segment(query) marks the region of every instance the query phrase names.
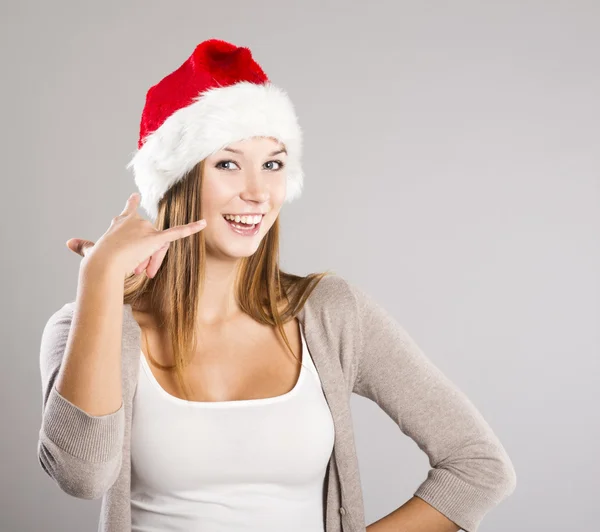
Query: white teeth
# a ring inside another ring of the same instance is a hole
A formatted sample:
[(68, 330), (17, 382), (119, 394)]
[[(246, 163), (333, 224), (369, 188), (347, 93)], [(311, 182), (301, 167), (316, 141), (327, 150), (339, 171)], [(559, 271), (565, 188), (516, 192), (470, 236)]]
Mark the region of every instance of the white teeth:
[(232, 215), (225, 214), (224, 216), (227, 220), (234, 221), (239, 223), (240, 222), (250, 225), (259, 223), (263, 215), (248, 216)]

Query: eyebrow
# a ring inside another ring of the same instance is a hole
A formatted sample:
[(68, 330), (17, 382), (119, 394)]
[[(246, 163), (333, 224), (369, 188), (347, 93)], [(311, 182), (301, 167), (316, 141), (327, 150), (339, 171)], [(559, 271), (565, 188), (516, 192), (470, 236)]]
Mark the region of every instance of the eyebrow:
[[(221, 149), (224, 151), (227, 151), (242, 155), (244, 155), (242, 151), (227, 147)], [(267, 155), (272, 156), (273, 156), (277, 155), (281, 153), (286, 153), (287, 155), (287, 150), (284, 148), (281, 149), (273, 152)]]

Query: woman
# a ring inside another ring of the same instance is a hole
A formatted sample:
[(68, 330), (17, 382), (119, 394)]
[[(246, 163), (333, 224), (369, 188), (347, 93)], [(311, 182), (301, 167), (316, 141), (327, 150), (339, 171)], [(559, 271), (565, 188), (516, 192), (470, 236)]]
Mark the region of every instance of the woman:
[[(324, 273), (302, 277), (280, 271), (278, 263), (279, 214), (283, 204), (300, 196), (303, 184), (301, 131), (288, 95), (271, 83), (248, 49), (213, 38), (198, 45), (188, 60), (147, 92), (137, 152), (130, 163), (149, 222), (137, 214), (140, 197), (134, 194), (97, 243), (73, 239), (67, 245), (83, 256), (76, 299), (55, 312), (44, 328), (40, 355), (44, 398), (38, 457), (43, 468), (67, 494), (86, 499), (103, 498), (99, 531), (196, 530), (371, 532), (395, 531), (474, 532), (486, 513), (515, 489), (516, 477), (512, 463), (496, 436), (469, 399), (432, 364), (402, 327), (369, 296), (337, 275)], [(432, 467), (412, 499), (387, 516), (366, 527), (349, 403), (351, 392), (373, 399), (427, 455)]]

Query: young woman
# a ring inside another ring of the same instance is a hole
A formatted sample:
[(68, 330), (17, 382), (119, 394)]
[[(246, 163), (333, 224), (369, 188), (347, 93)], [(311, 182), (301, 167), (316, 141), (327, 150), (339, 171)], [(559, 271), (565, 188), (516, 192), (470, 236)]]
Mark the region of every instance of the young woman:
[[(67, 494), (86, 499), (103, 498), (99, 530), (109, 532), (171, 530), (175, 531), (410, 532), (475, 531), (486, 513), (515, 490), (516, 478), (512, 463), (498, 439), (469, 399), (427, 358), (404, 329), (385, 310), (358, 288), (331, 272), (300, 277), (279, 269), (279, 214), (284, 204), (300, 196), (303, 184), (301, 131), (287, 93), (273, 85), (247, 49), (213, 38), (198, 45), (188, 60), (148, 91), (142, 117), (138, 150), (130, 163), (140, 195), (133, 195), (97, 243), (72, 238), (67, 245), (83, 256), (76, 299), (52, 314), (43, 332), (41, 350), (43, 413), (38, 450), (41, 466)], [(351, 392), (373, 399), (426, 454), (432, 467), (412, 498), (391, 514), (366, 527), (350, 409)], [(137, 215), (140, 204), (151, 221)]]

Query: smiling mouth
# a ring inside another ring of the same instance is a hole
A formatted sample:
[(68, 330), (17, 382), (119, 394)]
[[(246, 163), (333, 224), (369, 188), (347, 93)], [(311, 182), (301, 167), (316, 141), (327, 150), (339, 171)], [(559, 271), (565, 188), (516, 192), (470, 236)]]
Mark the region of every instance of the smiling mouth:
[(244, 236), (254, 236), (259, 232), (264, 216), (261, 217), (260, 221), (256, 224), (244, 224), (240, 222), (238, 223), (227, 219), (223, 216), (224, 220), (235, 233)]

